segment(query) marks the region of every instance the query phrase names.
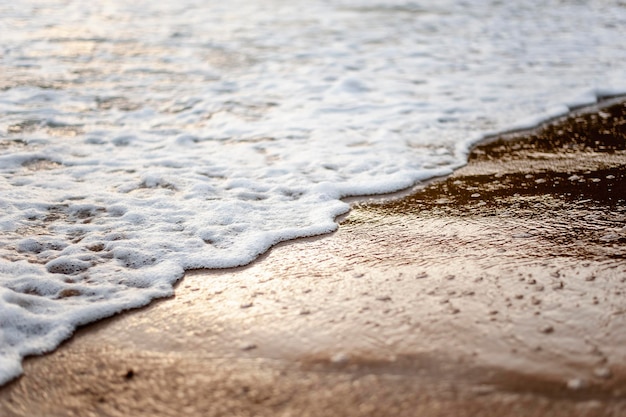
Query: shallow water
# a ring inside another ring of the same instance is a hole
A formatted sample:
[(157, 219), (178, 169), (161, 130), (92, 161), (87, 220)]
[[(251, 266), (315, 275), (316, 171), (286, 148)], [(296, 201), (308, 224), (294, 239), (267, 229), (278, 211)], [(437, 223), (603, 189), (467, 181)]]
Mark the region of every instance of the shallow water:
[(0, 2), (0, 241), (0, 384), (20, 374), (21, 357), (52, 349), (80, 325), (172, 293), (172, 285), (186, 269), (228, 267), (248, 263), (279, 241), (335, 230), (334, 217), (349, 210), (342, 197), (395, 191), (436, 175), (444, 175), (465, 162), (469, 146), (489, 133), (532, 125), (608, 94), (626, 93), (626, 46), (622, 40), (626, 9), (621, 1), (584, 2), (532, 1), (520, 5), (494, 1), (409, 2), (405, 1), (232, 1), (114, 2), (40, 1)]

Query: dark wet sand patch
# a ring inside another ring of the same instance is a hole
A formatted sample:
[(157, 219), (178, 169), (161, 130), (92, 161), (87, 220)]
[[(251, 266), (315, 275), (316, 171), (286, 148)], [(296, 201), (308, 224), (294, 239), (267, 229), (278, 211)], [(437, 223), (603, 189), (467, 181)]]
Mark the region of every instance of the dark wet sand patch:
[(553, 256), (569, 255), (583, 258), (593, 256), (623, 259), (626, 255), (626, 142), (626, 104), (617, 103), (592, 113), (582, 113), (560, 118), (531, 132), (510, 134), (477, 146), (469, 156), (469, 164), (445, 179), (437, 181), (407, 197), (370, 205), (364, 210), (385, 215), (418, 215), (426, 217), (470, 218), (509, 217), (526, 220), (541, 230), (541, 239), (547, 244), (553, 244)]

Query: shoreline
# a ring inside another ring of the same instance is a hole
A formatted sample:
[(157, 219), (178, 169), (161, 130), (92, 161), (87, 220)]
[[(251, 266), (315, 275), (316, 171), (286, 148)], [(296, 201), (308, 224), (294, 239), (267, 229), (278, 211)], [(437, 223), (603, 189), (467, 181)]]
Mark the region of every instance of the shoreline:
[[(570, 107), (570, 111), (565, 114), (549, 118), (542, 121), (535, 126), (528, 128), (524, 128), (504, 130), (500, 132), (488, 134), (471, 146), (467, 156), (469, 158), (476, 149), (485, 147), (497, 141), (511, 141), (522, 140), (527, 137), (535, 135), (543, 129), (550, 125), (562, 123), (573, 117), (582, 116), (599, 112), (605, 108), (622, 103), (626, 101), (626, 95), (621, 94), (617, 95), (599, 96), (596, 103), (584, 104)], [(349, 196), (341, 199), (346, 202), (352, 205), (400, 198), (405, 197), (418, 192), (432, 183), (442, 181), (451, 176), (457, 171), (465, 167), (469, 163), (469, 159), (466, 164), (454, 169), (450, 175), (436, 176), (423, 181), (410, 187), (393, 192), (372, 195), (354, 196)], [(336, 220), (339, 222), (350, 214), (348, 213), (339, 216)]]
[[(610, 201), (613, 195), (626, 196), (626, 106), (623, 99), (587, 112), (576, 112), (543, 124), (523, 135), (516, 132), (474, 146), (468, 164), (447, 177), (430, 181), (406, 197), (361, 197), (334, 234), (280, 243), (248, 266), (228, 270), (188, 271), (176, 288), (176, 296), (79, 329), (74, 337), (50, 354), (25, 360), (25, 375), (0, 389), (0, 415), (43, 415), (174, 415), (186, 406), (190, 415), (292, 415), (374, 415), (384, 409), (394, 415), (581, 415), (617, 415), (626, 411), (626, 348), (626, 337), (619, 334), (625, 322), (623, 285), (626, 274), (626, 201)], [(603, 136), (606, 140), (577, 141), (540, 140), (540, 131), (563, 130), (565, 138), (594, 123), (613, 123), (612, 133)]]

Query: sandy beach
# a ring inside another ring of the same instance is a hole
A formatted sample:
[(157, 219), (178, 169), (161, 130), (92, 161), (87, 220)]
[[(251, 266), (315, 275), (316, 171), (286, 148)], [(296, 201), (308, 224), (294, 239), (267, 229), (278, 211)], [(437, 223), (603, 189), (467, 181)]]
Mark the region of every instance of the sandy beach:
[(531, 131), (513, 133), (485, 142), (473, 150), (468, 165), (447, 177), (400, 195), (356, 201), (335, 234), (282, 243), (245, 268), (188, 272), (176, 289), (176, 296), (80, 329), (70, 341), (48, 355), (26, 359), (23, 376), (0, 389), (0, 416), (7, 416), (500, 416), (626, 416), (626, 105), (622, 99), (569, 115)]

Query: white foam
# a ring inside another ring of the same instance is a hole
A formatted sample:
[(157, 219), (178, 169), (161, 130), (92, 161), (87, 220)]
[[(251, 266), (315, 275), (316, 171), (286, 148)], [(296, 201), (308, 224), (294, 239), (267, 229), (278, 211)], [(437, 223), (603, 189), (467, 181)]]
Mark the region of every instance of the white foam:
[(446, 0), (433, 5), (399, 0), (284, 1), (128, 2), (58, 2), (42, 0), (0, 5), (0, 89), (0, 385), (21, 373), (20, 358), (54, 349), (75, 327), (172, 293), (172, 285), (188, 268), (224, 268), (248, 263), (279, 241), (334, 231), (334, 217), (349, 210), (342, 197), (395, 191), (463, 165), (470, 144), (491, 133), (517, 127), (527, 127), (608, 94), (626, 94), (626, 52), (620, 30), (626, 23), (626, 9), (618, 0), (584, 4), (532, 0), (521, 5), (513, 2)]

